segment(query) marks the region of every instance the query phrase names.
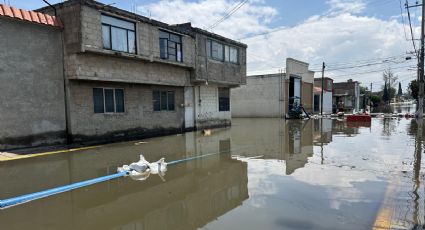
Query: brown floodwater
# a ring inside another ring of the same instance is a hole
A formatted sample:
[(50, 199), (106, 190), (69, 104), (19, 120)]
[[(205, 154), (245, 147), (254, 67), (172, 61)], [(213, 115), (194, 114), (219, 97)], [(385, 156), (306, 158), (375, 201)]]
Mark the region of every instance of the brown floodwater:
[(354, 124), (335, 119), (313, 119), (304, 121), (272, 119), (233, 119), (232, 128), (214, 129), (209, 137), (196, 132), (130, 142), (111, 144), (92, 149), (4, 162), (0, 162), (0, 199), (8, 198), (114, 173), (118, 167), (136, 161), (142, 153), (151, 162), (163, 157), (168, 161), (199, 155), (212, 154), (202, 158), (170, 166), (163, 180), (157, 175), (151, 175), (144, 181), (135, 181), (128, 176), (34, 201), (0, 211), (0, 229), (65, 229), (98, 230), (205, 229), (361, 229), (410, 228), (424, 224), (424, 170), (421, 158), (423, 151), (423, 139), (425, 135), (414, 120), (402, 118), (384, 119), (375, 117), (370, 124)]

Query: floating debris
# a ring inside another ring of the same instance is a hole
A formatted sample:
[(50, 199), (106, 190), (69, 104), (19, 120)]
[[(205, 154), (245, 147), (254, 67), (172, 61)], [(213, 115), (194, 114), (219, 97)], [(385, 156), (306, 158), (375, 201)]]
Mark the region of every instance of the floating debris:
[(135, 145), (147, 144), (149, 142), (136, 142)]
[(204, 136), (208, 136), (211, 135), (211, 130), (209, 129), (204, 129), (203, 131), (202, 129), (202, 133)]
[(146, 160), (142, 154), (141, 154), (138, 162), (131, 163), (130, 165), (122, 165), (124, 166), (118, 168), (117, 170), (118, 172), (122, 172), (127, 171), (129, 176), (133, 179), (136, 180), (141, 180), (139, 181), (146, 180), (150, 175), (151, 174), (158, 174), (163, 181), (165, 181), (166, 180), (162, 177), (165, 176), (165, 172), (167, 171), (167, 162), (166, 164), (164, 157), (159, 160), (151, 163)]

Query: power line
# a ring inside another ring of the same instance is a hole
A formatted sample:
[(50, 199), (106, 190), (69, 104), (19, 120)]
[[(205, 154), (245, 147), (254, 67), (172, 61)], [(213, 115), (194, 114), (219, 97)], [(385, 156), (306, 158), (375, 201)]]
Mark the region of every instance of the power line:
[(410, 40), (407, 38), (406, 28), (404, 27), (406, 27), (403, 13), (402, 1), (400, 0), (399, 0), (400, 12), (402, 22), (403, 26), (404, 36), (406, 40)]
[(240, 2), (233, 8), (224, 16), (220, 19), (218, 20), (206, 29), (206, 30), (210, 30), (214, 28), (219, 25), (219, 24), (227, 19), (231, 16), (244, 5), (249, 1), (247, 0), (243, 0), (245, 1)]
[(413, 32), (411, 20), (409, 7), (408, 0), (406, 0), (406, 5), (405, 5), (407, 10), (408, 16), (409, 25), (411, 34), (412, 41), (416, 56), (418, 57), (419, 53), (418, 55), (418, 52), (416, 48), (416, 45)]
[[(383, 68), (385, 69), (368, 70), (370, 71), (357, 72), (348, 74), (338, 75), (330, 76), (331, 78), (338, 77), (350, 76), (362, 74), (366, 74), (370, 73), (381, 72), (387, 69), (388, 68)], [(398, 69), (405, 68), (416, 67), (414, 66), (408, 65), (410, 66), (402, 66), (390, 68), (393, 69)]]
[[(255, 37), (267, 35), (273, 33), (283, 30), (288, 29), (288, 27), (279, 27), (262, 33), (247, 35), (246, 36), (235, 39), (236, 40), (243, 40), (253, 38)], [(385, 5), (392, 2), (392, 0), (388, 0), (387, 2), (373, 2), (366, 5), (368, 6), (372, 6), (373, 4), (376, 8), (376, 6), (380, 6)], [(321, 17), (325, 16), (327, 15), (323, 15)], [(377, 3), (379, 4), (376, 4)]]

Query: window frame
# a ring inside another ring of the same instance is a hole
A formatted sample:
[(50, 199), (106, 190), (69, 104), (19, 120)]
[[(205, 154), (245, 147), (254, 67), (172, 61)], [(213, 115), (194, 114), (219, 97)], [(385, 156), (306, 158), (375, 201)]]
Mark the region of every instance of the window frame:
[[(231, 107), (230, 103), (230, 88), (223, 87), (219, 87), (217, 88), (218, 102), (218, 111), (221, 112), (230, 112)], [(220, 90), (226, 90), (227, 97), (221, 97), (220, 94)], [(220, 105), (222, 98), (227, 98), (227, 101), (225, 105)], [(222, 107), (225, 107), (223, 110)]]
[[(137, 54), (137, 41), (136, 24), (135, 22), (124, 19), (106, 14), (101, 14), (101, 18), (102, 16), (113, 18), (117, 20), (123, 21), (128, 23), (132, 23), (134, 28), (133, 30), (126, 28), (114, 25), (109, 24), (102, 21), (102, 17), (101, 20), (101, 27), (102, 33), (101, 31), (102, 37), (102, 45), (103, 49), (110, 50), (118, 52), (122, 52), (132, 54)], [(127, 51), (117, 50), (113, 49), (112, 28), (121, 29), (126, 31), (126, 39)], [(104, 26), (108, 27), (109, 33), (109, 47), (111, 48), (107, 48), (104, 46), (103, 31), (103, 26)], [(134, 52), (130, 52), (129, 31), (133, 32), (134, 34)]]
[[(183, 45), (183, 36), (179, 34), (168, 31), (167, 30), (159, 29), (159, 35), (158, 40), (159, 38), (160, 52), (160, 58), (164, 60), (168, 60), (178, 62), (184, 62)], [(172, 59), (170, 59), (170, 52), (169, 53), (170, 46), (170, 42), (174, 43), (175, 47), (173, 49), (176, 51), (171, 56), (176, 56)], [(161, 49), (162, 41), (165, 40), (165, 45), (166, 57), (163, 57), (163, 53), (161, 53)], [(179, 37), (179, 42), (174, 41), (171, 39), (171, 35), (173, 35)], [(167, 34), (169, 38), (162, 37), (160, 36), (161, 32)], [(180, 49), (177, 49), (178, 46), (180, 46)], [(180, 61), (179, 58), (179, 51), (180, 53)]]
[[(176, 91), (174, 90), (158, 90), (154, 89), (153, 91), (152, 89), (152, 106), (153, 104), (152, 111), (155, 112), (163, 112), (161, 111), (175, 112), (176, 110), (176, 102), (175, 104), (176, 98), (175, 100)], [(159, 110), (156, 110), (155, 107), (155, 100), (154, 95), (156, 92), (159, 93)], [(163, 102), (161, 98), (162, 94), (162, 93), (166, 92), (166, 99), (165, 106), (166, 104), (166, 109), (163, 109)], [(173, 98), (172, 106), (170, 106), (169, 95), (171, 95), (172, 92)], [(174, 109), (169, 109), (172, 107)]]
[[(229, 45), (227, 45), (223, 43), (213, 39), (207, 38), (206, 45), (206, 56), (211, 59), (213, 60), (235, 64), (239, 64), (239, 48), (235, 46)], [(213, 56), (213, 43), (216, 43), (222, 46), (222, 59), (218, 58)], [(230, 52), (232, 49), (236, 50), (236, 61), (232, 61), (230, 57)]]
[[(94, 87), (92, 88), (93, 94), (93, 112), (96, 114), (122, 114), (126, 112), (125, 99), (125, 90), (124, 88), (120, 88), (102, 87)], [(103, 112), (95, 112), (94, 109), (94, 89), (102, 89), (103, 101)], [(112, 90), (113, 92), (113, 102), (114, 112), (106, 112), (106, 103), (105, 90)], [(122, 90), (123, 94), (122, 100), (123, 102), (123, 111), (121, 112), (117, 112), (116, 94), (116, 90)]]

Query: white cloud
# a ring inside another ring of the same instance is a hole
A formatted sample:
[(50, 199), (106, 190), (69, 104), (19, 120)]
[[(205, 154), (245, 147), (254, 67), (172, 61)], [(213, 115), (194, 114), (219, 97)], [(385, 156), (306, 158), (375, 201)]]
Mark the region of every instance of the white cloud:
[[(278, 70), (274, 67), (283, 66), (286, 57), (293, 57), (316, 65), (324, 61), (328, 63), (354, 62), (360, 60), (400, 55), (412, 50), (411, 42), (405, 39), (403, 26), (399, 19), (394, 17), (386, 20), (360, 15), (368, 6), (361, 0), (328, 0), (329, 9), (321, 15), (313, 15), (302, 22), (292, 27), (272, 28), (271, 24), (279, 15), (277, 10), (267, 5), (265, 1), (259, 0), (250, 1), (229, 18), (216, 27), (213, 32), (235, 39), (242, 38), (250, 35), (273, 31), (275, 31), (266, 35), (243, 39), (242, 42), (248, 44), (248, 73), (260, 70), (269, 69)], [(221, 18), (240, 1), (228, 0), (200, 0), (195, 2), (182, 0), (162, 0), (156, 3), (138, 6), (140, 11), (149, 11), (155, 19), (173, 24), (191, 21), (194, 26), (201, 28), (206, 28)], [(381, 80), (381, 72), (367, 74), (339, 77), (335, 77), (336, 81), (346, 80), (351, 77), (365, 83)], [(360, 69), (353, 69), (329, 73), (330, 77), (387, 67), (383, 65)], [(402, 81), (413, 77), (414, 72), (407, 72), (406, 68), (394, 69)], [(413, 66), (414, 60), (409, 63)], [(419, 28), (414, 28), (416, 32)]]
[(366, 4), (361, 0), (328, 0), (327, 3), (330, 7), (329, 11), (327, 12), (331, 15), (336, 15), (342, 13), (350, 13), (355, 14), (363, 12), (366, 8)]
[[(138, 10), (142, 12), (150, 12), (155, 19), (166, 22), (170, 24), (175, 24), (188, 22), (192, 22), (193, 26), (201, 28), (208, 28), (223, 17), (241, 1), (223, 0), (201, 0), (196, 2), (192, 2), (181, 0), (163, 0), (147, 5), (139, 5)], [(234, 38), (237, 35), (242, 35), (254, 32), (264, 32), (268, 30), (267, 24), (277, 15), (277, 11), (273, 8), (264, 5), (264, 1), (258, 0), (249, 1), (233, 14), (211, 31), (222, 35)]]

